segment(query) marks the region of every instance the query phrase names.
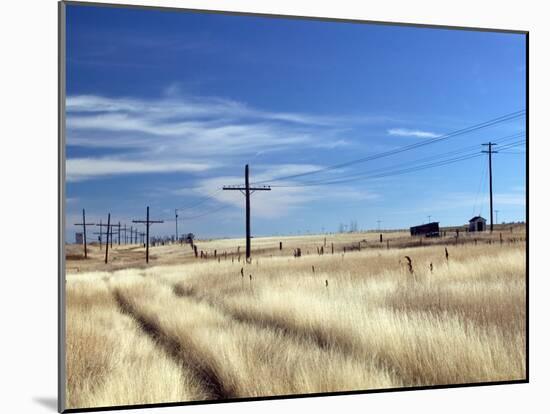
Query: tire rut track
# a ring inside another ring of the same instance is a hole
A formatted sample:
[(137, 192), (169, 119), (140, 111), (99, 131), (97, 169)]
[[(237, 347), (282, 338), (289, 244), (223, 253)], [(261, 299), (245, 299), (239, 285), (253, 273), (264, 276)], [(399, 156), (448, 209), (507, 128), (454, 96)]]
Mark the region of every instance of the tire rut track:
[[(236, 321), (263, 329), (270, 329), (279, 332), (289, 338), (303, 342), (314, 342), (316, 346), (325, 351), (334, 350), (356, 360), (361, 361), (358, 356), (357, 345), (353, 344), (352, 338), (348, 339), (343, 336), (333, 336), (329, 335), (321, 329), (312, 327), (306, 328), (295, 326), (291, 326), (273, 318), (252, 315), (232, 309), (221, 301), (200, 293), (194, 287), (185, 287), (180, 284), (172, 285), (173, 293), (179, 297), (185, 297), (199, 302), (203, 302), (219, 310), (226, 315)], [(373, 359), (376, 367), (387, 371), (398, 379), (407, 383), (405, 386), (415, 385), (418, 381), (415, 375), (405, 374), (401, 368), (389, 357), (376, 353)]]
[(136, 321), (143, 332), (147, 335), (167, 354), (180, 366), (193, 372), (200, 382), (209, 396), (209, 399), (218, 399), (223, 400), (237, 397), (234, 391), (225, 386), (219, 375), (214, 367), (208, 364), (207, 359), (199, 349), (189, 340), (184, 343), (163, 331), (160, 323), (153, 318), (142, 313), (128, 300), (124, 296), (117, 288), (113, 293), (116, 302), (121, 312), (130, 316)]
[(235, 321), (264, 329), (271, 329), (280, 332), (286, 336), (304, 341), (313, 341), (320, 349), (327, 350), (330, 348), (337, 347), (345, 353), (351, 353), (351, 344), (340, 343), (336, 343), (320, 330), (314, 329), (307, 331), (297, 328), (291, 327), (284, 323), (271, 318), (262, 318), (232, 309), (221, 302), (205, 295), (201, 295), (193, 288), (186, 288), (179, 285), (174, 285), (173, 290), (174, 294), (179, 297), (186, 297), (198, 302), (203, 302), (217, 309)]
[(303, 341), (310, 341), (316, 344), (320, 348), (324, 350), (331, 348), (336, 347), (347, 353), (350, 351), (349, 346), (342, 344), (338, 344), (328, 338), (326, 334), (318, 330), (313, 329), (308, 332), (289, 326), (284, 323), (271, 318), (262, 318), (232, 309), (221, 302), (207, 296), (199, 294), (194, 288), (185, 288), (181, 286), (175, 285), (172, 290), (176, 296), (189, 298), (198, 302), (202, 302), (206, 303), (210, 306), (217, 309), (235, 321), (263, 329), (271, 329), (282, 333), (286, 336)]

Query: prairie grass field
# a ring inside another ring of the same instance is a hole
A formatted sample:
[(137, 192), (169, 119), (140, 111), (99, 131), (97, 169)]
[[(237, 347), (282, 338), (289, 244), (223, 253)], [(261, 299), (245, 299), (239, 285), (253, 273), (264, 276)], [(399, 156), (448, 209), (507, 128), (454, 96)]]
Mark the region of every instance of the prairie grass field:
[[(252, 239), (252, 262), (245, 262), (243, 239), (195, 241), (199, 251), (208, 252), (207, 258), (196, 257), (189, 245), (170, 244), (151, 248), (151, 262), (145, 266), (143, 245), (113, 245), (109, 264), (102, 263), (103, 251), (91, 244), (88, 260), (81, 259), (82, 247), (68, 244), (66, 286), (67, 310), (67, 407), (76, 408), (284, 395), (515, 380), (525, 379), (526, 336), (526, 260), (525, 227), (507, 230), (419, 240), (401, 232), (385, 233), (381, 243), (378, 233), (362, 233), (256, 238)], [(296, 248), (301, 248), (302, 257), (295, 257)]]

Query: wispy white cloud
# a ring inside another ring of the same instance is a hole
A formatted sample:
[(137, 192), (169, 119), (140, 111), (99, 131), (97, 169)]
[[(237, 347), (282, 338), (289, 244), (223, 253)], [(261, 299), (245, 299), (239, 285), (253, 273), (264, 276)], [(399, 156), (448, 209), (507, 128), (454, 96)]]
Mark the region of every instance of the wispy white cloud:
[(116, 113), (139, 116), (140, 119), (205, 119), (213, 119), (228, 118), (232, 119), (253, 118), (266, 121), (279, 121), (289, 123), (309, 125), (326, 126), (344, 125), (350, 122), (359, 123), (374, 123), (386, 121), (390, 119), (383, 116), (339, 116), (331, 115), (321, 116), (303, 113), (283, 112), (274, 112), (253, 108), (241, 102), (217, 97), (192, 97), (179, 95), (179, 86), (175, 84), (168, 87), (165, 91), (165, 97), (158, 99), (142, 99), (123, 97), (117, 98), (94, 95), (80, 95), (68, 96), (66, 100), (66, 109), (69, 114)]
[(93, 149), (93, 153), (105, 154), (116, 148), (117, 158), (107, 158), (98, 155), (79, 159), (69, 158), (69, 180), (88, 180), (93, 178), (125, 174), (183, 171), (194, 173), (200, 171), (189, 167), (189, 163), (180, 160), (191, 160), (210, 169), (229, 165), (236, 159), (255, 159), (269, 153), (288, 151), (296, 152), (298, 148), (329, 150), (353, 146), (352, 130), (358, 126), (388, 122), (390, 118), (379, 115), (350, 116), (344, 115), (322, 115), (283, 111), (277, 112), (252, 107), (242, 102), (218, 97), (202, 97), (183, 95), (179, 84), (171, 84), (159, 98), (112, 97), (97, 95), (71, 95), (66, 98), (67, 118), (67, 145)]
[(440, 135), (433, 132), (419, 130), (415, 130), (403, 128), (393, 128), (387, 130), (387, 133), (392, 136), (414, 137), (423, 138), (434, 138)]
[[(153, 99), (83, 95), (68, 96), (66, 101), (67, 115), (67, 145), (104, 150), (117, 149), (117, 158), (107, 158), (99, 156), (74, 159), (68, 158), (68, 181), (84, 180), (121, 174), (152, 173), (175, 171), (199, 172), (195, 165), (222, 166), (230, 157), (251, 158), (267, 153), (302, 148), (332, 149), (349, 145), (347, 137), (352, 122), (369, 123), (384, 122), (385, 117), (371, 116), (356, 118), (341, 116), (322, 116), (300, 113), (267, 111), (251, 107), (241, 102), (217, 97), (199, 97), (181, 96), (177, 84), (167, 89), (162, 97)], [(184, 162), (180, 159), (193, 159), (194, 163)]]
[(154, 160), (133, 160), (111, 157), (109, 158), (74, 158), (66, 160), (66, 173), (68, 182), (72, 182), (85, 180), (91, 177), (98, 177), (111, 176), (123, 174), (148, 173), (183, 172), (202, 172), (213, 167), (205, 163), (178, 161), (180, 162), (166, 162), (160, 163)]
[(67, 112), (68, 145), (99, 148), (121, 148), (119, 149), (158, 151), (164, 149), (172, 154), (189, 154), (194, 156), (227, 155), (271, 151), (295, 145), (330, 148), (347, 144), (342, 137), (336, 139), (327, 131), (319, 133), (317, 124), (329, 122), (315, 117), (301, 114), (269, 113), (251, 109), (241, 103), (216, 98), (200, 99), (164, 99), (148, 101), (144, 100), (95, 96), (75, 96), (67, 98)]

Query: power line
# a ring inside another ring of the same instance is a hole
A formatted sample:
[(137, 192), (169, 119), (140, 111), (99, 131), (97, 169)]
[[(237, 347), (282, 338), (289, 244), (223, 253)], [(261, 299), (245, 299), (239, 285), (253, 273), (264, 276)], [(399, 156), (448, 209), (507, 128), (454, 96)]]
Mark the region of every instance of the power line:
[(500, 148), (505, 149), (509, 149), (521, 146), (526, 144), (526, 140), (521, 140), (514, 143), (510, 143), (499, 147), (499, 151), (500, 153)]
[[(366, 179), (377, 178), (382, 178), (411, 172), (415, 172), (423, 169), (446, 165), (480, 156), (479, 151), (470, 151), (469, 148), (478, 148), (479, 143), (477, 145), (428, 157), (423, 158), (410, 162), (400, 164), (397, 167), (406, 167), (398, 170), (395, 166), (382, 168), (336, 177), (330, 180), (320, 180), (316, 181), (292, 183), (277, 185), (271, 187), (285, 188), (316, 186), (345, 183)], [(440, 157), (452, 154), (464, 154), (459, 156), (440, 160)], [(502, 147), (508, 148), (526, 141), (521, 141), (513, 142)], [(438, 162), (416, 165), (429, 160), (439, 160)]]
[(520, 110), (488, 121), (465, 128), (417, 143), (365, 157), (358, 159), (321, 168), (314, 170), (302, 173), (277, 177), (260, 181), (254, 182), (255, 185), (270, 182), (274, 182), (297, 178), (328, 171), (361, 163), (372, 160), (390, 156), (445, 140), (461, 135), (469, 133), (501, 123), (525, 116), (525, 110)]
[(331, 181), (326, 181), (306, 183), (302, 185), (274, 186), (272, 187), (290, 187), (313, 186), (327, 185), (347, 183), (368, 179), (383, 178), (405, 174), (418, 171), (429, 168), (443, 166), (470, 159), (481, 156), (474, 153), (466, 155), (423, 165), (407, 168), (400, 170), (393, 171), (371, 175), (366, 174), (352, 178), (344, 179), (339, 179)]
[(227, 208), (232, 207), (232, 205), (226, 204), (212, 210), (193, 216), (187, 216), (182, 218), (186, 220), (193, 219), (194, 219), (206, 216), (222, 210)]
[[(370, 174), (378, 172), (393, 171), (397, 168), (400, 167), (406, 168), (427, 161), (437, 160), (448, 155), (455, 155), (467, 153), (477, 153), (477, 148), (479, 148), (479, 144), (476, 144), (455, 150), (430, 156), (388, 167), (384, 167), (368, 171), (364, 171), (337, 177), (327, 181), (338, 180), (345, 178), (363, 177), (366, 174)], [(516, 134), (510, 135), (494, 141), (496, 142), (501, 142), (522, 136), (524, 132)], [(316, 183), (322, 184), (326, 180), (318, 180)]]
[(177, 210), (182, 211), (193, 209), (193, 208), (205, 203), (207, 201), (212, 200), (216, 200), (214, 196), (218, 193), (222, 191), (221, 189), (217, 189), (216, 191), (212, 192), (201, 197), (198, 202), (191, 203), (177, 208)]

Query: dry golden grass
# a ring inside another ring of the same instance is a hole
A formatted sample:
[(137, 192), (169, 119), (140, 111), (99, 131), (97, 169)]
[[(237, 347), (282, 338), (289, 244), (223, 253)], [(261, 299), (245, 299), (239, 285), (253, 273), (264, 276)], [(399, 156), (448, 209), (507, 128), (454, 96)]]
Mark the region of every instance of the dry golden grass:
[(67, 376), (67, 407), (99, 407), (113, 405), (141, 404), (200, 399), (207, 397), (194, 374), (185, 370), (166, 354), (159, 351), (156, 343), (143, 334), (133, 318), (121, 314), (110, 290), (101, 275), (73, 276), (67, 286), (67, 358), (66, 362)]
[[(186, 246), (158, 246), (159, 266), (112, 271), (71, 274), (67, 275), (67, 331), (68, 407), (81, 407), (277, 395), (524, 379), (525, 375), (525, 246), (524, 242), (449, 244), (449, 262), (445, 258), (444, 246), (436, 244), (405, 248), (374, 248), (378, 235), (370, 233), (327, 240), (340, 246), (356, 244), (358, 238), (374, 245), (350, 252), (320, 255), (312, 254), (324, 241), (324, 236), (283, 239), (283, 252), (278, 251), (279, 238), (254, 239), (253, 245), (257, 252), (251, 265), (230, 257), (213, 260), (194, 259)], [(235, 251), (235, 240), (202, 242), (210, 250)], [(295, 259), (291, 254), (296, 246), (311, 254)], [(414, 274), (409, 272), (405, 256), (411, 257)], [(404, 234), (393, 236), (407, 245)]]

